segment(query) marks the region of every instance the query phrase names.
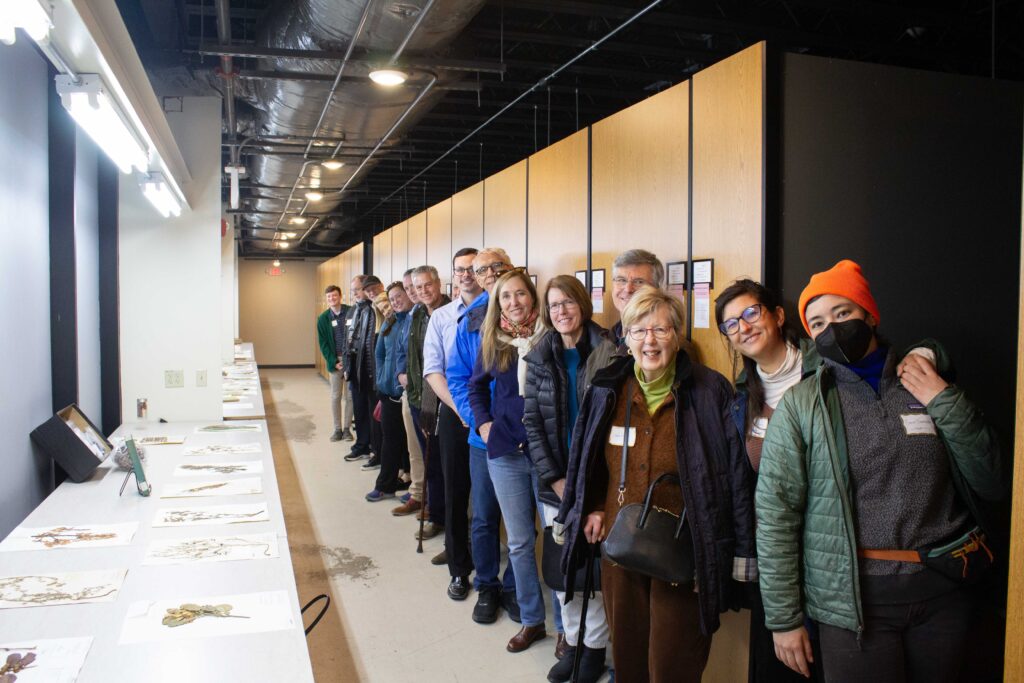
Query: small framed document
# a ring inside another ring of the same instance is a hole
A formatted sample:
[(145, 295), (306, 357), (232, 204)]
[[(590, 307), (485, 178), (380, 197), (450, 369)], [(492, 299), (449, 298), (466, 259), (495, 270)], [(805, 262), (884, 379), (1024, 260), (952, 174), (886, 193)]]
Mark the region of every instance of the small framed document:
[(693, 284), (708, 284), (710, 289), (714, 289), (714, 280), (713, 276), (714, 264), (714, 259), (706, 259), (702, 260), (694, 260), (692, 267), (692, 280)]
[(685, 287), (687, 284), (686, 269), (687, 271), (687, 261), (677, 261), (666, 263), (667, 275), (667, 284), (669, 287), (676, 286), (681, 286)]
[(580, 283), (586, 288), (587, 284), (586, 280), (587, 272), (584, 268), (584, 270), (579, 270), (575, 271), (575, 276)]
[(596, 289), (605, 290), (605, 269), (593, 269), (591, 272), (591, 285), (592, 289)]

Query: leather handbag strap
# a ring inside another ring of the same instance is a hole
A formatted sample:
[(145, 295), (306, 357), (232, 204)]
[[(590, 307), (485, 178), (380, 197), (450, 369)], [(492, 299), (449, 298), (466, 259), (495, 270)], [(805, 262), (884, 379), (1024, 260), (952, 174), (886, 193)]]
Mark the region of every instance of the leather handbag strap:
[(632, 403), (633, 383), (627, 379), (626, 411), (625, 416), (620, 473), (620, 477), (618, 489), (618, 503), (621, 508), (624, 502), (624, 493), (626, 486), (627, 464), (630, 430), (631, 405)]
[[(681, 489), (681, 482), (678, 475), (669, 471), (660, 475), (649, 487), (645, 497), (642, 511), (637, 524), (638, 528), (643, 529), (651, 511), (653, 494), (656, 487), (663, 481), (669, 479), (675, 480)], [(686, 518), (686, 508), (684, 503), (674, 535), (674, 538), (679, 539), (681, 535), (683, 526)]]

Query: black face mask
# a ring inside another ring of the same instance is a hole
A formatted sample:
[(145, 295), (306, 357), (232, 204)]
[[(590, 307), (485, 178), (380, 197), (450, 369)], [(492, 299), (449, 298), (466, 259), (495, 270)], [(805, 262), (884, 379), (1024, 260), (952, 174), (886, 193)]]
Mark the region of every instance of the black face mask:
[(831, 323), (813, 340), (820, 355), (837, 363), (847, 365), (860, 360), (865, 356), (874, 335), (873, 329), (862, 319), (853, 319), (844, 321)]

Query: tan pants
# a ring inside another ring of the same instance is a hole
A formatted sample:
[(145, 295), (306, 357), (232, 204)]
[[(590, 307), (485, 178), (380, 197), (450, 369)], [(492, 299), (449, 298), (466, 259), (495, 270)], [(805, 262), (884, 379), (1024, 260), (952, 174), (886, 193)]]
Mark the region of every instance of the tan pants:
[(712, 638), (700, 632), (698, 596), (691, 586), (674, 586), (613, 565), (606, 561), (602, 563), (602, 588), (607, 617), (610, 628), (616, 679), (622, 683), (699, 683), (709, 655)]
[(423, 503), (423, 494), (425, 474), (425, 469), (422, 451), (416, 433), (418, 429), (414, 422), (408, 401), (407, 394), (403, 392), (402, 401), (402, 413), (406, 431), (409, 457), (411, 482), (409, 492), (412, 498), (417, 501)]
[(353, 405), (347, 381), (344, 378), (343, 371), (335, 370), (329, 373), (330, 381), (332, 416), (335, 430), (351, 429), (353, 417)]

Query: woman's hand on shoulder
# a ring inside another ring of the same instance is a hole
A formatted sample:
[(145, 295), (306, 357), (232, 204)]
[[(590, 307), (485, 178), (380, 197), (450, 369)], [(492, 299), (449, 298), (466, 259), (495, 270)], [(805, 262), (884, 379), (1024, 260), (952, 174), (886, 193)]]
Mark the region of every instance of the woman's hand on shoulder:
[(813, 661), (813, 653), (808, 632), (805, 626), (801, 626), (790, 631), (772, 632), (776, 657), (788, 667), (806, 677), (810, 678), (810, 665)]
[(605, 512), (592, 512), (587, 517), (583, 532), (587, 542), (592, 544), (597, 543), (603, 540), (605, 536), (604, 526)]
[(900, 363), (897, 368), (897, 375), (903, 385), (922, 405), (926, 406), (940, 393), (948, 387), (948, 383), (938, 374), (933, 363), (918, 354), (909, 354)]

